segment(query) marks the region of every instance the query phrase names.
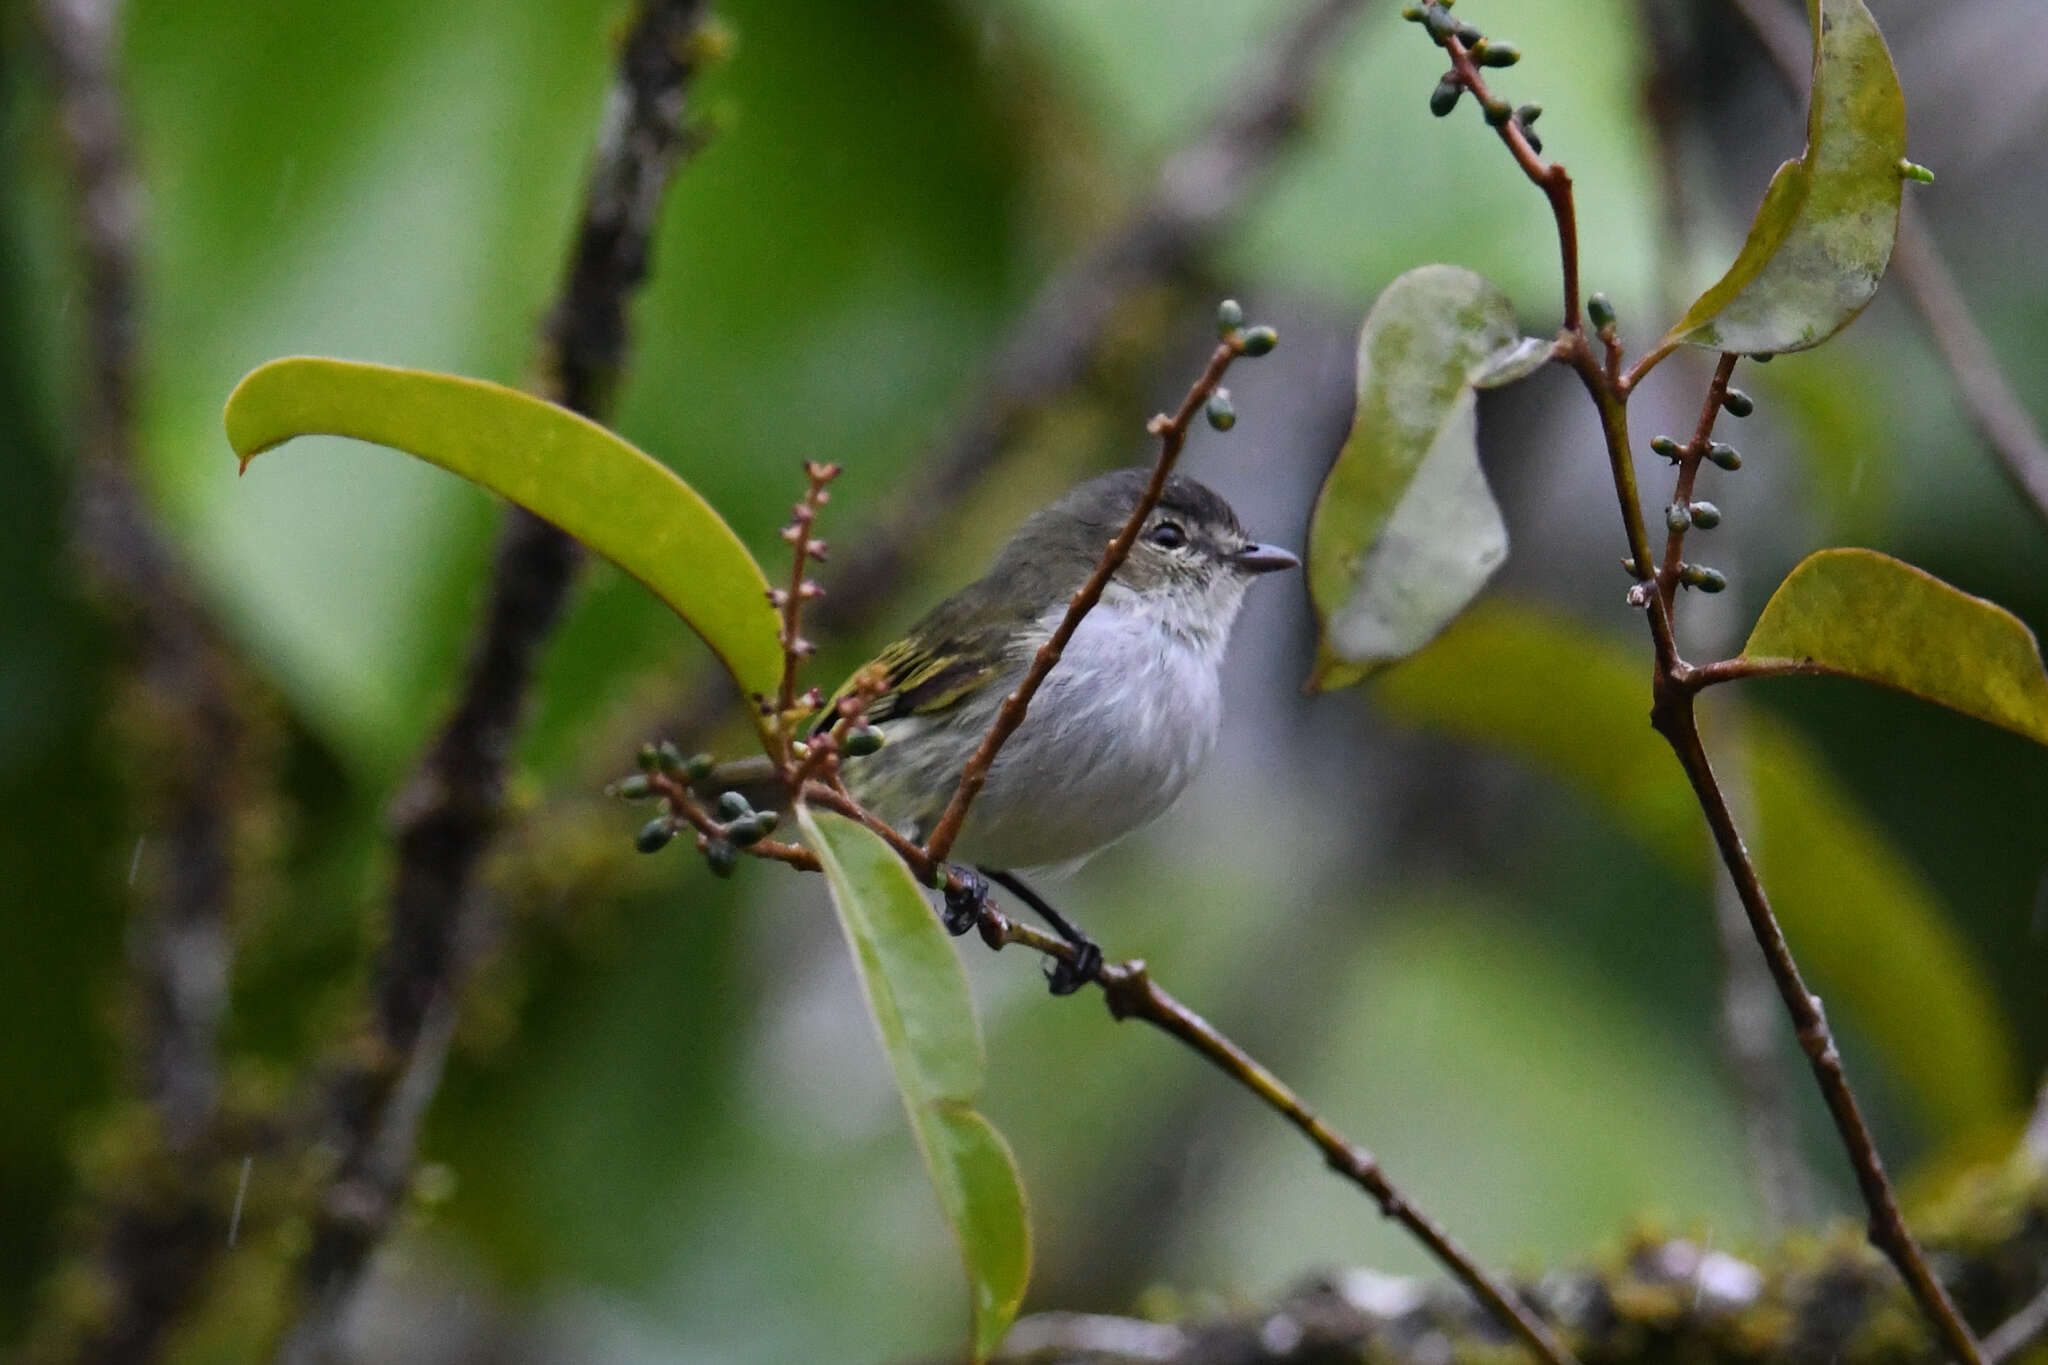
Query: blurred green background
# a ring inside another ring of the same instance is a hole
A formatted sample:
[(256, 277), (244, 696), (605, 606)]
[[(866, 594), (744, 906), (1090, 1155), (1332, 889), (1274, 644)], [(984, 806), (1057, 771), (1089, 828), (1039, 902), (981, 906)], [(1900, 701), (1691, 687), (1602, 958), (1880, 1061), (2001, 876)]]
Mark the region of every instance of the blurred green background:
[[(1286, 1074), (1485, 1259), (1525, 1267), (1588, 1255), (1644, 1218), (1739, 1249), (1768, 1232), (1737, 1105), (1718, 1063), (1714, 884), (1675, 769), (1642, 725), (1648, 650), (1613, 563), (1622, 546), (1591, 414), (1570, 377), (1552, 372), (1485, 402), (1481, 436), (1516, 549), (1476, 627), (1363, 692), (1302, 698), (1312, 627), (1299, 581), (1260, 585), (1238, 630), (1224, 751), (1177, 810), (1058, 889), (1066, 908)], [(381, 813), (454, 692), (499, 513), (482, 492), (383, 451), (329, 441), (236, 479), (217, 415), (236, 378), (272, 355), (311, 351), (520, 381), (560, 269), (622, 5), (132, 0), (123, 57), (147, 201), (146, 488), (275, 705), (277, 796), (256, 817), (227, 1045), (238, 1085), (272, 1088), (338, 1038), (359, 1002), (388, 861)], [(425, 1144), (436, 1177), (389, 1252), (356, 1331), (371, 1359), (453, 1359), (451, 1343), (497, 1341), (518, 1360), (887, 1360), (951, 1347), (965, 1319), (957, 1271), (817, 883), (762, 865), (718, 883), (691, 856), (631, 857), (632, 816), (595, 795), (709, 660), (683, 628), (614, 571), (594, 566), (552, 651), (519, 764), (520, 835), (490, 873), (503, 935), (478, 984)], [(692, 94), (710, 138), (668, 199), (617, 426), (699, 488), (769, 562), (803, 457), (844, 461), (827, 532), (847, 544), (900, 496), (1039, 284), (1120, 218), (1294, 5), (1201, 0), (919, 0), (888, 6), (729, 0), (732, 49)], [(67, 520), (81, 307), (46, 73), (25, 6), (0, 13), (0, 403), (0, 889), (0, 1341), (20, 1333), (66, 1243), (65, 1209), (122, 1093), (124, 878), (141, 839), (110, 715), (119, 645), (76, 591)], [(2017, 738), (1869, 688), (1802, 680), (1717, 702), (1709, 724), (1894, 1168), (1911, 1175), (2012, 1130), (2048, 1052), (2048, 755)], [(1188, 459), (1262, 538), (1295, 544), (1346, 420), (1351, 336), (1376, 290), (1410, 265), (1446, 259), (1497, 279), (1537, 333), (1554, 327), (1555, 247), (1546, 211), (1476, 117), (1428, 117), (1438, 58), (1381, 3), (1332, 49), (1314, 120), (1191, 280), (1124, 309), (1092, 379), (1048, 409), (950, 520), (869, 636), (830, 642), (822, 682), (967, 577), (1024, 512), (1087, 471), (1143, 456), (1143, 418), (1185, 386), (1222, 292), (1282, 330), (1281, 351), (1234, 376), (1238, 429), (1196, 437)], [(965, 949), (992, 1053), (986, 1111), (1018, 1149), (1040, 1242), (1032, 1306), (1124, 1310), (1161, 1285), (1196, 1305), (1264, 1295), (1319, 1266), (1426, 1266), (1285, 1129), (1177, 1047), (1043, 992), (1031, 961)], [(1704, 490), (1728, 515), (1711, 548), (1734, 588), (1685, 603), (1692, 652), (1732, 649), (1777, 579), (1806, 551), (1832, 542), (1880, 547), (2048, 626), (2048, 533), (2004, 485), (1895, 285), (1828, 348), (1747, 371), (1746, 468)], [(1577, 179), (1588, 277), (1644, 340), (1725, 263), (1774, 164), (1799, 149), (1799, 112), (1718, 0), (1469, 0), (1472, 20), (1523, 47), (1505, 93), (1545, 103), (1543, 137)], [(2007, 71), (1994, 99), (1975, 78), (1985, 54), (2044, 27), (2030, 0), (1884, 4), (1922, 159), (1942, 177), (1919, 197), (2024, 398), (2048, 418), (2048, 260), (2023, 245), (2048, 206), (2048, 73)], [(1779, 1060), (1820, 1212), (1850, 1211), (1854, 1191), (1788, 1038)], [(222, 1293), (260, 1295), (305, 1227), (288, 1215), (252, 1223)], [(1707, 371), (1681, 356), (1637, 400), (1638, 435), (1688, 424)], [(187, 1355), (241, 1360), (248, 1343), (218, 1324)], [(1652, 87), (1678, 112), (1662, 137), (1646, 112)]]

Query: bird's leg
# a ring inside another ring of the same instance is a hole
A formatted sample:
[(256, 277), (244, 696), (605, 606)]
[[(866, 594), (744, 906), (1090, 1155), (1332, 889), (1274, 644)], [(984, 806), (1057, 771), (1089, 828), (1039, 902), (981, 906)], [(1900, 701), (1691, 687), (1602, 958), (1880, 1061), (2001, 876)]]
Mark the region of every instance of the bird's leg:
[(981, 872), (972, 867), (960, 864), (948, 864), (960, 883), (958, 889), (945, 889), (942, 922), (949, 934), (957, 937), (965, 934), (978, 924), (988, 897), (988, 882)]
[(1092, 939), (1012, 872), (993, 868), (981, 868), (983, 873), (1029, 906), (1075, 950), (1075, 961), (1055, 960), (1049, 964), (1047, 972), (1049, 989), (1056, 997), (1070, 994), (1098, 976), (1103, 962), (1102, 950)]

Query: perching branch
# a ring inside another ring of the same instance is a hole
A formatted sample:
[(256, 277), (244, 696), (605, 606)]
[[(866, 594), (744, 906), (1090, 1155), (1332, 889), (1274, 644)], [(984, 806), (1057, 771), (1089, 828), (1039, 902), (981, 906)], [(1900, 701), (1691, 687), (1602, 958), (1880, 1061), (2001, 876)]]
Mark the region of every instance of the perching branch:
[[(536, 661), (568, 598), (581, 553), (568, 535), (515, 509), (500, 540), (489, 600), (459, 701), (395, 807), (397, 862), (387, 915), (389, 937), (376, 966), (368, 1058), (341, 1074), (328, 1091), (330, 1141), (341, 1156), (321, 1199), (302, 1276), (305, 1309), (279, 1356), (284, 1362), (317, 1362), (328, 1355), (333, 1327), (392, 1220), (407, 1182), (417, 1127), (440, 1062), (465, 978), (475, 917), (471, 906), (475, 869), (501, 818), (506, 759), (525, 706)], [(649, 245), (665, 188), (693, 138), (685, 120), (687, 94), (705, 51), (710, 0), (641, 0), (623, 38), (563, 289), (544, 327), (542, 367), (548, 398), (602, 421), (627, 354), (627, 304), (647, 273)]]
[[(1226, 304), (1220, 323), (1221, 340), (1174, 414), (1155, 416), (1147, 427), (1161, 442), (1146, 489), (1018, 685), (1005, 702), (971, 760), (938, 827), (922, 847), (860, 804), (841, 783), (834, 734), (814, 735), (804, 762), (813, 779), (791, 784), (791, 797), (856, 820), (890, 845), (920, 883), (958, 893), (964, 879), (944, 862), (971, 801), (1005, 740), (1022, 724), (1034, 694), (1133, 547), (1181, 452), (1190, 426), (1236, 358), (1266, 354), (1276, 341), (1270, 328), (1242, 329), (1234, 305)], [(1306, 1135), (1337, 1173), (1359, 1187), (1457, 1276), (1486, 1307), (1546, 1365), (1572, 1365), (1573, 1357), (1526, 1304), (1487, 1274), (1453, 1238), (1395, 1188), (1368, 1150), (1348, 1140), (1251, 1055), (1152, 981), (1143, 961), (1104, 963), (1092, 976), (1116, 1019), (1139, 1018), (1188, 1045)], [(817, 870), (816, 858), (799, 846), (768, 842), (746, 809), (706, 811), (691, 785), (691, 765), (656, 751), (646, 772), (615, 787), (623, 794), (662, 799), (664, 812), (650, 828), (660, 839), (641, 847), (660, 847), (678, 817), (696, 829), (700, 850), (731, 849), (739, 823), (748, 823), (746, 852), (805, 870)], [(991, 950), (1019, 943), (1071, 969), (1082, 962), (1077, 946), (1006, 915), (983, 895), (973, 925)], [(791, 649), (801, 597), (783, 595), (785, 649)], [(797, 556), (804, 556), (814, 518), (795, 520)], [(864, 698), (857, 688), (850, 708), (842, 701), (843, 721), (859, 721)], [(708, 758), (694, 762), (700, 774), (709, 769)]]
[(84, 1335), (60, 1347), (83, 1360), (152, 1359), (219, 1254), (222, 1215), (207, 1190), (206, 1171), (217, 1158), (220, 1078), (217, 1037), (227, 998), (236, 816), (253, 747), (242, 698), (248, 691), (191, 590), (187, 566), (156, 524), (137, 486), (136, 409), (140, 374), (142, 187), (132, 160), (116, 70), (121, 8), (119, 0), (44, 0), (40, 13), (83, 268), (85, 356), (75, 537), (94, 587), (130, 643), (128, 684), (145, 698), (147, 756), (135, 764), (139, 829), (129, 955), (140, 1010), (133, 1023), (139, 1088), (152, 1107), (175, 1194), (161, 1199), (122, 1190), (93, 1212), (93, 1267), (106, 1303)]
[[(1607, 363), (1596, 357), (1569, 311), (1554, 352), (1579, 374), (1599, 413), (1631, 552), (1628, 564), (1638, 583), (1628, 599), (1645, 610), (1654, 644), (1651, 723), (1672, 748), (1691, 784), (1852, 1166), (1869, 1214), (1868, 1239), (1890, 1258), (1948, 1350), (1966, 1365), (1981, 1365), (1981, 1350), (1907, 1227), (1848, 1079), (1818, 998), (1807, 988), (1772, 910), (1700, 739), (1694, 710), (1697, 672), (1679, 655), (1673, 624), (1677, 584), (1718, 590), (1718, 576), (1681, 568), (1675, 558), (1684, 527), (1674, 520), (1663, 572), (1651, 558), (1637, 489), (1625, 407), (1635, 384), (1673, 345), (1661, 342), (1617, 378), (1621, 350), (1610, 320), (1599, 323)], [(1576, 230), (1563, 221), (1573, 212), (1569, 196), (1557, 194), (1555, 168), (1539, 160), (1518, 117), (1487, 89), (1465, 45), (1478, 35), (1459, 26), (1435, 0), (1414, 12), (1431, 36), (1454, 59), (1451, 77), (1475, 95), (1526, 176), (1545, 193), (1557, 217), (1567, 289), (1577, 277)], [(1664, 451), (1680, 462), (1679, 490), (1672, 503), (1688, 505), (1699, 460), (1710, 452), (1713, 423), (1725, 406), (1734, 357), (1723, 357), (1693, 441)]]
[[(1995, 354), (1974, 317), (1921, 213), (1910, 197), (1902, 205), (1892, 265), (1957, 386), (1965, 415), (1997, 460), (2009, 483), (2044, 523), (2048, 523), (2048, 441), (2013, 390)], [(1806, 33), (1790, 8), (1773, 0), (1729, 0), (1759, 40), (1787, 89), (1798, 95), (1810, 80), (1810, 54)]]

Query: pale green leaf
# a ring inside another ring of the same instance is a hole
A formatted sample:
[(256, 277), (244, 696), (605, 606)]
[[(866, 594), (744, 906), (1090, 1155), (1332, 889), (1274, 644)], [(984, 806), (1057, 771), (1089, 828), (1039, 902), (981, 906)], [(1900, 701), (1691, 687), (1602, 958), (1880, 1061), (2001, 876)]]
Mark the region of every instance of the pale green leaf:
[(1781, 166), (1771, 182), (1738, 257), (1725, 276), (1698, 298), (1664, 340), (1748, 354), (1770, 354), (1816, 346), (1846, 325), (1869, 303), (1888, 265), (1897, 233), (1906, 132), (1904, 98), (1885, 41), (1862, 0), (1807, 0), (1816, 45), (1805, 155)]
[(1402, 274), (1381, 294), (1363, 325), (1357, 349), (1357, 402), (1351, 429), (1319, 495), (1309, 532), (1309, 587), (1322, 627), (1312, 689), (1345, 685), (1421, 647), (1470, 602), (1507, 556), (1507, 530), (1478, 463), (1475, 384), (1503, 381), (1544, 358), (1516, 332), (1512, 306), (1499, 290), (1469, 270), (1433, 264)]
[(972, 1106), (983, 1080), (983, 1048), (960, 962), (912, 876), (885, 842), (854, 821), (798, 805), (795, 812), (806, 844), (819, 858), (867, 1000), (940, 1204), (959, 1245), (968, 1274), (972, 1303), (974, 1358), (978, 1361), (993, 1353), (1015, 1316), (1028, 1281), (1031, 1247), (1024, 1195), (1013, 1157), (1003, 1139)]
[(2019, 619), (1994, 603), (1969, 595), (1902, 561), (1865, 549), (1830, 549), (1813, 554), (1799, 564), (1773, 594), (1746, 643), (1742, 657), (1754, 662), (1809, 662), (1824, 671), (1889, 686), (2048, 744), (2048, 678), (2035, 636)]
[(245, 467), (258, 454), (302, 434), (340, 435), (400, 449), (491, 490), (553, 524), (638, 579), (696, 630), (730, 671), (743, 693), (772, 693), (780, 679), (779, 623), (765, 596), (769, 587), (759, 566), (718, 514), (672, 472), (608, 430), (565, 409), (501, 385), (428, 372), (322, 358), (294, 357), (269, 362), (246, 375), (228, 399), (224, 416), (229, 441)]
[[(1895, 849), (1806, 741), (1780, 722), (1723, 707), (1706, 715), (1708, 744), (1792, 949), (1835, 1013), (1879, 1051), (1933, 1125), (1954, 1133), (2007, 1118), (2020, 1096), (2012, 1038), (1984, 972), (1934, 889)], [(1632, 650), (1532, 604), (1488, 603), (1467, 614), (1428, 649), (1383, 675), (1371, 689), (1377, 702), (1394, 716), (1520, 757), (1599, 802), (1631, 837), (1679, 873), (1709, 887), (1717, 865), (1704, 821), (1675, 757), (1648, 725), (1650, 698), (1648, 649)]]

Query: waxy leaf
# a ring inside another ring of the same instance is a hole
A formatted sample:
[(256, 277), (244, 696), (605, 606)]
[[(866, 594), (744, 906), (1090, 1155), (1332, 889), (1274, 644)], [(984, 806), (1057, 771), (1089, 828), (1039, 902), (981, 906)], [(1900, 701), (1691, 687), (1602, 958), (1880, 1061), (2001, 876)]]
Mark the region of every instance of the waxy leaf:
[(974, 1360), (981, 1361), (995, 1350), (1014, 1319), (1028, 1281), (1031, 1247), (1024, 1195), (1013, 1157), (999, 1133), (971, 1106), (984, 1080), (982, 1045), (961, 963), (912, 876), (885, 842), (855, 821), (799, 805), (795, 809), (805, 843), (818, 858), (858, 971), (863, 993), (884, 1047), (935, 1191), (963, 1255), (971, 1290)]
[(638, 579), (700, 634), (746, 694), (774, 692), (782, 667), (777, 615), (767, 602), (768, 583), (754, 559), (718, 514), (670, 470), (603, 427), (556, 405), (496, 384), (434, 373), (323, 358), (294, 357), (271, 361), (247, 374), (228, 399), (224, 416), (228, 439), (245, 468), (255, 456), (300, 435), (338, 435), (392, 447), (478, 483), (556, 526)]
[(1433, 264), (1401, 275), (1379, 297), (1364, 323), (1357, 350), (1357, 401), (1351, 430), (1322, 488), (1309, 531), (1309, 588), (1322, 628), (1312, 690), (1347, 685), (1427, 644), (1478, 593), (1508, 554), (1506, 527), (1477, 460), (1476, 389), (1520, 378), (1547, 358), (1547, 345), (1519, 337), (1509, 300), (1482, 277), (1457, 267)]
[[(1701, 710), (1707, 745), (1791, 947), (1831, 1009), (1884, 1057), (1936, 1131), (1961, 1132), (2008, 1119), (2021, 1094), (2013, 1039), (1984, 971), (1942, 900), (1802, 737), (1781, 722), (1718, 699)], [(1701, 913), (1720, 873), (1704, 819), (1675, 756), (1649, 726), (1649, 667), (1638, 649), (1600, 637), (1535, 603), (1498, 603), (1476, 607), (1427, 649), (1373, 682), (1374, 702), (1396, 717), (1519, 757), (1597, 802), (1626, 834), (1679, 874), (1699, 884)], [(1651, 918), (1642, 932), (1667, 932)]]
[(1783, 164), (1772, 180), (1737, 259), (1723, 278), (1699, 297), (1665, 338), (1664, 346), (1683, 343), (1748, 354), (1771, 354), (1816, 346), (1849, 323), (1871, 299), (1889, 263), (1897, 231), (1906, 135), (1904, 98), (1885, 42), (1862, 0), (1807, 0), (1816, 45), (1804, 157)]
[(1902, 561), (1864, 549), (1831, 549), (1810, 556), (1794, 569), (1769, 600), (1741, 655), (1752, 662), (1805, 662), (1825, 671), (1892, 687), (2048, 744), (2048, 678), (2035, 637), (2023, 623), (2001, 607), (1965, 593)]

